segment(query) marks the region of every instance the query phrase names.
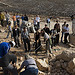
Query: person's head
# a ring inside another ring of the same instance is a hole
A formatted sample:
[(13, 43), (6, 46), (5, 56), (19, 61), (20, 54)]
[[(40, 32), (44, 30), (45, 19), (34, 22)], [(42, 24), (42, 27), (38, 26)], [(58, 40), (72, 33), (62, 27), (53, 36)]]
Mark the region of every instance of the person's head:
[(70, 25), (68, 24), (65, 26), (68, 27)]
[(58, 20), (55, 22), (58, 23)]
[(31, 58), (29, 54), (25, 54), (25, 60), (27, 60)]
[(15, 25), (15, 29), (17, 29), (17, 27), (19, 26)]
[(47, 28), (47, 24), (45, 24), (45, 28)]
[(26, 27), (25, 28), (24, 26), (23, 31), (26, 32)]
[(66, 21), (65, 20), (64, 25), (66, 25)]
[(16, 45), (14, 41), (10, 41), (9, 44), (12, 46), (10, 47), (14, 47)]

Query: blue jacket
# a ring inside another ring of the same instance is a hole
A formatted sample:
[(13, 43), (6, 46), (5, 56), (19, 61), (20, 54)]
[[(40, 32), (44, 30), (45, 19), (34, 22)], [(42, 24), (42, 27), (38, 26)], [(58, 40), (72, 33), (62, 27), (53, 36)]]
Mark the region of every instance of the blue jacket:
[(0, 58), (1, 58), (7, 54), (10, 49), (10, 44), (6, 42), (4, 42), (0, 44)]

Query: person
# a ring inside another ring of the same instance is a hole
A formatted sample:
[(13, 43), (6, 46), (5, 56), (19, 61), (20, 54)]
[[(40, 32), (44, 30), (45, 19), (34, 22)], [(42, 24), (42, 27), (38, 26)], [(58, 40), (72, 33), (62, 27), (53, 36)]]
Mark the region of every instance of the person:
[(69, 25), (67, 23), (65, 30), (64, 42), (64, 44), (68, 43), (67, 37), (69, 36)]
[[(21, 42), (23, 43), (24, 41), (24, 44), (25, 52), (30, 51), (30, 37), (28, 32), (25, 26), (23, 29), (23, 32), (21, 34)], [(27, 44), (28, 46), (28, 51), (27, 48)]]
[(41, 46), (40, 34), (39, 30), (38, 29), (34, 35), (35, 43), (35, 48), (36, 51), (35, 52), (37, 55), (37, 51), (38, 52), (40, 48), (37, 50), (36, 49), (39, 47), (40, 46)]
[(42, 37), (43, 35), (46, 42), (46, 53), (48, 53), (48, 49), (50, 53), (52, 53), (51, 48), (52, 42), (49, 35), (42, 29), (41, 31)]
[(35, 30), (37, 30), (37, 22), (35, 17), (34, 16), (33, 22)]
[[(9, 75), (9, 71), (12, 75), (18, 75), (16, 67), (16, 63), (17, 59), (15, 55), (13, 54), (9, 54), (9, 52), (12, 46), (13, 48), (15, 46), (15, 42), (13, 41), (9, 41), (11, 42), (4, 42), (0, 43), (0, 67), (4, 68), (3, 69), (3, 71), (4, 75)], [(12, 63), (11, 64), (11, 62), (12, 62)]]
[(38, 75), (38, 68), (34, 59), (32, 58), (27, 54), (25, 54), (25, 59), (21, 66), (18, 70), (19, 73), (24, 67), (26, 69), (24, 71), (19, 74), (22, 75)]
[(47, 18), (47, 23), (49, 26), (50, 29), (50, 17)]
[(8, 27), (8, 33), (6, 38), (8, 38), (10, 33), (11, 33), (11, 39), (13, 37), (12, 33), (11, 22), (9, 20)]
[(16, 15), (14, 13), (13, 17), (14, 27), (16, 24)]
[(38, 14), (36, 18), (38, 29), (40, 29), (40, 18)]
[(24, 20), (27, 21), (28, 21), (28, 17), (25, 13)]
[(20, 48), (19, 36), (19, 29), (16, 24), (14, 29), (13, 27), (13, 37), (16, 44), (17, 49), (19, 46)]
[(3, 15), (1, 11), (0, 12), (0, 16), (1, 26), (3, 26), (4, 17), (4, 13)]
[(64, 30), (66, 26), (66, 20), (62, 26), (62, 32), (61, 41), (63, 44), (63, 42)]
[(56, 37), (56, 44), (59, 44), (59, 39), (60, 27), (60, 23), (59, 25), (58, 21), (57, 19), (55, 26), (54, 24), (54, 28), (57, 32)]
[(8, 25), (9, 20), (10, 16), (6, 10), (5, 14), (6, 12), (5, 16), (7, 24)]
[(23, 22), (24, 20), (24, 16), (23, 14), (21, 18), (22, 20)]
[(52, 47), (56, 45), (56, 36), (57, 32), (56, 29), (52, 29), (51, 31), (51, 35), (52, 43)]
[(20, 26), (20, 17), (18, 13), (17, 12), (16, 19), (18, 27)]
[(48, 27), (46, 23), (45, 26), (43, 29), (47, 34), (50, 34), (51, 33), (49, 28)]

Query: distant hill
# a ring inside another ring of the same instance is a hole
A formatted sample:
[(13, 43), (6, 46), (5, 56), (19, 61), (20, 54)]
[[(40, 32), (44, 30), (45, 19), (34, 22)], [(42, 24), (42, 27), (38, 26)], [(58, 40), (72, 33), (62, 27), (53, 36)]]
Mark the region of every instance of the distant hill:
[(0, 0), (1, 1), (4, 3), (5, 3), (12, 6), (12, 7), (2, 5), (1, 3), (0, 6), (0, 10), (4, 10), (5, 11), (6, 10), (12, 12), (10, 11), (22, 13), (35, 14), (45, 15), (60, 16), (72, 16), (70, 15), (75, 14), (75, 0)]

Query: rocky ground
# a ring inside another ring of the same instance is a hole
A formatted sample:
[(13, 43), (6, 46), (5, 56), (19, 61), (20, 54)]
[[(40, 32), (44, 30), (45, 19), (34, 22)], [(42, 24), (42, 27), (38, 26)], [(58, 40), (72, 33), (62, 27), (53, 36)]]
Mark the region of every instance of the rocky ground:
[(44, 15), (59, 16), (72, 16), (70, 15), (75, 14), (75, 7), (74, 9), (75, 5), (75, 0), (0, 0), (2, 2), (6, 4), (4, 4), (0, 3), (0, 10), (6, 11), (4, 10), (11, 12), (16, 12), (23, 13), (26, 14), (24, 13), (31, 14), (35, 14), (36, 15), (37, 14)]

